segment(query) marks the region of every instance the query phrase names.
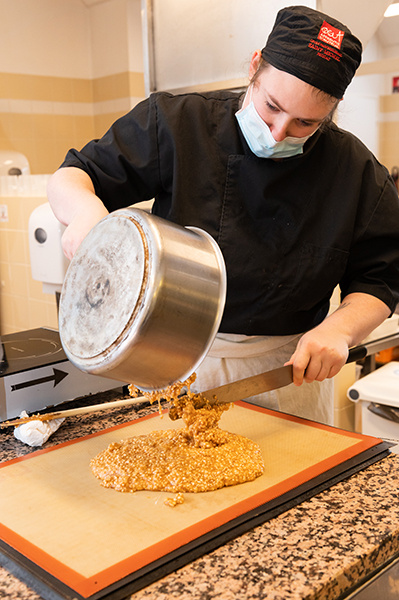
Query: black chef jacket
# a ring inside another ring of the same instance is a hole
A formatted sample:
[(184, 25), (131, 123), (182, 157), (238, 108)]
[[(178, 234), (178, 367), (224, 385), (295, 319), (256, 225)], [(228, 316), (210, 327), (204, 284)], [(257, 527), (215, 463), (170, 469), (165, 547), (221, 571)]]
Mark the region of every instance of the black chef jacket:
[(110, 211), (155, 197), (153, 213), (180, 224), (200, 227), (212, 235), (221, 248), (227, 266), (227, 300), (221, 327), (222, 332), (252, 335), (282, 335), (300, 333), (317, 325), (327, 314), (331, 294), (338, 283), (344, 296), (352, 292), (363, 292), (379, 298), (393, 311), (399, 300), (399, 203), (396, 189), (387, 171), (357, 138), (332, 124), (325, 126), (309, 139), (302, 155), (277, 161), (256, 157), (246, 144), (235, 117), (240, 96), (231, 92), (173, 95), (166, 93), (154, 94), (116, 122), (101, 139), (92, 141), (80, 151), (70, 150), (62, 166), (73, 166), (85, 170), (92, 179), (96, 192)]

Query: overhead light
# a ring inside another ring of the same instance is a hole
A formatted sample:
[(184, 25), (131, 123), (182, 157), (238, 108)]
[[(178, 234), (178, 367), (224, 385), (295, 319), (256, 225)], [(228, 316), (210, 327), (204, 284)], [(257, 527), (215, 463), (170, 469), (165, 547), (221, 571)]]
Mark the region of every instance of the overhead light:
[(398, 16), (399, 14), (399, 2), (397, 2), (389, 5), (384, 14), (384, 17), (389, 17)]

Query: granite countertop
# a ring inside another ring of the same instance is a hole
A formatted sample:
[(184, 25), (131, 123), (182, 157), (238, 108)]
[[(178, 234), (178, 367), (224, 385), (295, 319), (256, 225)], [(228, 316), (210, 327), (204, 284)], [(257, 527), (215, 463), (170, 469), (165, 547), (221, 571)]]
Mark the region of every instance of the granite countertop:
[[(238, 599), (297, 600), (336, 599), (399, 552), (398, 454), (392, 454), (325, 491), (242, 535), (130, 596), (134, 600), (163, 600), (177, 598), (181, 600), (229, 600)], [(83, 436), (132, 419), (132, 410), (139, 418), (157, 409), (144, 404), (72, 417), (44, 445), (49, 447), (71, 439)], [(0, 566), (0, 597), (18, 600), (37, 600), (42, 597)], [(0, 462), (30, 453), (36, 450), (17, 441), (9, 429), (0, 430)], [(101, 394), (101, 401), (108, 401), (120, 396), (120, 391)], [(93, 398), (82, 401), (89, 404), (100, 401)]]

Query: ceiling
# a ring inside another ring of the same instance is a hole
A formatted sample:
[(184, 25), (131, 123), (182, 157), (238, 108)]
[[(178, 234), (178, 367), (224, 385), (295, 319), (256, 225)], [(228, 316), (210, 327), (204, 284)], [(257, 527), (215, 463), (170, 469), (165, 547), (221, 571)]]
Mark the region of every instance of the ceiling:
[(394, 17), (384, 18), (377, 30), (376, 34), (378, 38), (379, 43), (384, 47), (394, 46), (395, 45), (399, 46), (399, 15)]
[[(373, 3), (367, 5), (367, 17), (365, 19), (364, 0), (323, 0), (319, 0), (318, 6), (320, 10), (328, 14), (333, 14), (339, 19), (347, 24), (360, 38), (365, 46), (374, 34), (376, 34), (381, 45), (384, 47), (399, 45), (399, 16), (387, 18), (383, 18), (383, 14), (388, 4), (390, 4), (389, 0), (373, 0)], [(81, 0), (84, 5), (89, 7), (109, 1), (110, 0)], [(338, 13), (342, 12), (342, 18)]]

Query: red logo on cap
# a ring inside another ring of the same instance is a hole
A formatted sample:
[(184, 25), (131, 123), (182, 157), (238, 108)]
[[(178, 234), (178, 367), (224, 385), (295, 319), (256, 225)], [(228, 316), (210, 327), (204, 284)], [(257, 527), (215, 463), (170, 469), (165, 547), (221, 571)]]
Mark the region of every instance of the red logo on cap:
[(345, 32), (336, 28), (324, 21), (319, 32), (318, 37), (321, 41), (325, 42), (334, 47), (340, 49), (344, 36)]

